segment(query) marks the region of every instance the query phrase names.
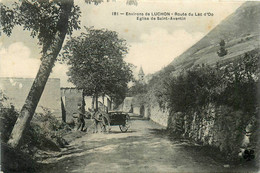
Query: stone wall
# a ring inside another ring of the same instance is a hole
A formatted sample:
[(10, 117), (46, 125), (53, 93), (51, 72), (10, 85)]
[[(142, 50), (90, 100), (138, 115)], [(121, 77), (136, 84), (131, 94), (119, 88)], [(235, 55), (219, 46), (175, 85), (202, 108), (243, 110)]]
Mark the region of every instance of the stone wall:
[(244, 150), (251, 149), (255, 151), (259, 151), (258, 139), (259, 133), (257, 121), (254, 115), (250, 118), (246, 119), (244, 114), (240, 111), (235, 111), (225, 106), (221, 106), (217, 107), (213, 105), (210, 105), (202, 111), (198, 112), (194, 112), (188, 115), (180, 112), (174, 113), (169, 116), (168, 129), (177, 134), (187, 137), (196, 141), (204, 145), (212, 146), (218, 148), (221, 152), (225, 153), (225, 156), (231, 159), (235, 159), (239, 158)]
[(124, 101), (120, 106), (121, 110), (126, 111), (124, 112), (129, 112), (129, 110), (132, 110), (132, 114), (133, 113), (142, 116), (155, 122), (163, 126), (167, 127), (168, 121), (168, 117), (169, 113), (168, 110), (164, 110), (160, 108), (158, 103), (156, 101), (152, 102), (147, 102), (143, 101), (146, 100), (145, 96), (136, 96), (134, 97), (126, 97)]
[[(34, 80), (33, 78), (15, 78), (1, 77), (0, 80), (0, 88), (3, 92), (8, 98), (8, 102), (12, 103), (18, 111), (21, 110), (22, 107), (29, 92), (31, 87)], [(42, 107), (50, 109), (50, 110), (57, 119), (61, 120), (61, 109), (60, 88), (60, 79), (56, 78), (49, 78), (47, 82), (44, 90), (40, 100), (36, 109), (36, 112), (41, 113), (45, 112), (42, 108)]]
[(255, 156), (259, 159), (259, 139), (260, 133), (259, 128), (259, 124), (258, 120), (256, 116), (246, 115), (240, 111), (236, 111), (226, 106), (217, 106), (209, 104), (205, 109), (198, 112), (191, 112), (188, 116), (180, 112), (174, 113), (170, 113), (170, 111), (161, 109), (158, 104), (154, 104), (150, 106), (148, 105), (145, 106), (145, 117), (148, 118), (157, 123), (168, 128), (174, 135), (179, 135), (183, 137), (189, 138), (205, 146), (211, 146), (216, 148), (223, 152), (223, 156), (227, 157), (229, 159), (241, 159), (243, 154), (245, 150), (255, 150)]
[(126, 97), (124, 100), (123, 104), (122, 105), (122, 109), (124, 112), (128, 112), (133, 111), (130, 109), (133, 109), (133, 103), (132, 105), (133, 97)]
[(168, 117), (169, 113), (168, 110), (164, 110), (160, 108), (158, 104), (152, 104), (154, 105), (149, 106), (151, 105), (145, 105), (145, 114), (144, 114), (146, 118), (148, 118), (157, 123), (163, 126), (167, 127), (168, 121)]

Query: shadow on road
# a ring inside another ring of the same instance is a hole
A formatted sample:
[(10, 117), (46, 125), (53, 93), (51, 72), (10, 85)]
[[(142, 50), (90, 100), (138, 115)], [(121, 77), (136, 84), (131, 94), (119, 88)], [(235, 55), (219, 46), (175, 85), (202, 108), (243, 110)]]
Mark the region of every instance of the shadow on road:
[(131, 130), (131, 131), (124, 132), (118, 131), (110, 131), (109, 134), (119, 134), (123, 133), (124, 134), (135, 133), (136, 131), (135, 130)]
[[(197, 143), (194, 141), (187, 138), (181, 137), (177, 135), (170, 132), (166, 129), (149, 129), (150, 133), (159, 138), (166, 138), (172, 142), (174, 144), (181, 146), (179, 149), (187, 153), (192, 157), (197, 159), (196, 161), (200, 163), (203, 162), (207, 162), (206, 158), (212, 159), (213, 160), (221, 166), (226, 165), (228, 165), (228, 168), (218, 171), (237, 172), (245, 171), (248, 172), (258, 172), (259, 168), (257, 167), (256, 166), (256, 161), (247, 161), (240, 159), (242, 160), (231, 161), (224, 157), (224, 153), (219, 151), (220, 150), (215, 147), (202, 145)], [(195, 157), (197, 156), (203, 156), (201, 157)]]

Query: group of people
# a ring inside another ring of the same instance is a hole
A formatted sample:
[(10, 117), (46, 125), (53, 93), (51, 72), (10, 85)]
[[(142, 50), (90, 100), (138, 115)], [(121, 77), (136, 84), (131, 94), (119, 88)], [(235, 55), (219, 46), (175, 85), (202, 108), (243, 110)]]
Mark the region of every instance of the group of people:
[[(104, 132), (109, 131), (110, 129), (110, 122), (109, 117), (107, 113), (98, 109), (94, 109), (94, 110), (89, 109), (86, 113), (83, 113), (83, 109), (81, 105), (78, 105), (78, 107), (77, 114), (76, 112), (73, 116), (75, 118), (77, 118), (77, 130), (85, 131), (92, 126), (94, 126), (93, 134), (98, 132), (98, 126), (100, 126), (101, 131)], [(93, 122), (91, 126), (85, 128), (85, 118), (86, 118), (89, 117), (91, 118)], [(107, 128), (108, 126), (108, 130)], [(75, 115), (76, 114), (76, 117)]]

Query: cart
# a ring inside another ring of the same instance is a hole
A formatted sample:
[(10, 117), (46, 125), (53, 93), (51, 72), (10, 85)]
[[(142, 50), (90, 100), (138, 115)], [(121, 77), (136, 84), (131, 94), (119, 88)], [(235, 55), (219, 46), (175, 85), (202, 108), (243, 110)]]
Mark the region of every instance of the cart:
[(130, 122), (130, 117), (127, 113), (120, 111), (110, 111), (109, 113), (108, 111), (109, 123), (110, 121), (110, 126), (119, 126), (120, 130), (124, 133), (125, 131), (126, 133), (130, 126), (129, 120)]

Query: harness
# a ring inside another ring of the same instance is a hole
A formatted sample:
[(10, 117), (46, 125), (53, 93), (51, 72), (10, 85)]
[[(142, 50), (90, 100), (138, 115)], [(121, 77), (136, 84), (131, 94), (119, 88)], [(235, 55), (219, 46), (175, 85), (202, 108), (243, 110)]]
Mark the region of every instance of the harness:
[(97, 112), (93, 114), (93, 118), (97, 121), (101, 122), (102, 121), (102, 117), (103, 117), (102, 113), (98, 112)]

